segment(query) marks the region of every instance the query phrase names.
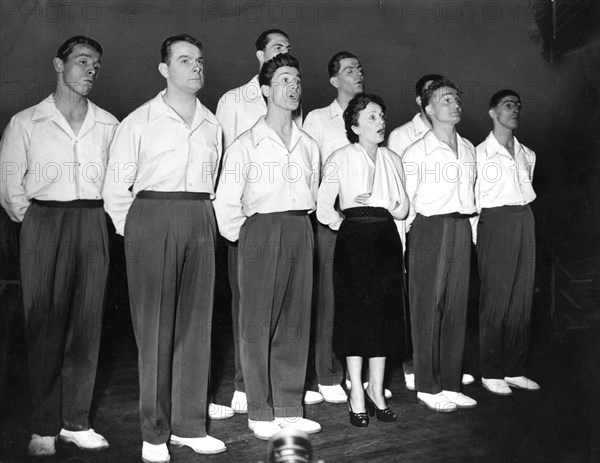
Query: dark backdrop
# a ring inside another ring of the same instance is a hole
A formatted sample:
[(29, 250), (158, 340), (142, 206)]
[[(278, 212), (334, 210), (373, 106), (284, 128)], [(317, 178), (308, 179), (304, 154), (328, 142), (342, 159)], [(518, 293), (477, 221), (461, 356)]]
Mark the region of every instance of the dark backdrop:
[(584, 241), (596, 236), (600, 229), (600, 211), (598, 155), (600, 144), (600, 43), (598, 31), (590, 30), (575, 50), (554, 58), (553, 64), (542, 54), (548, 43), (539, 31), (547, 29), (549, 19), (532, 14), (532, 6), (550, 4), (550, 0), (476, 1), (339, 1), (236, 1), (136, 0), (132, 1), (66, 0), (1, 0), (0, 81), (0, 131), (14, 113), (39, 101), (53, 91), (56, 82), (51, 61), (59, 45), (70, 35), (87, 34), (100, 41), (105, 47), (100, 78), (90, 98), (120, 119), (161, 90), (165, 84), (157, 69), (160, 43), (166, 36), (186, 32), (198, 37), (205, 45), (206, 86), (199, 95), (204, 104), (214, 112), (219, 97), (228, 89), (245, 83), (258, 69), (253, 42), (261, 31), (275, 26), (289, 32), (294, 53), (302, 64), (304, 113), (328, 104), (335, 95), (328, 83), (327, 62), (335, 52), (346, 49), (359, 55), (366, 71), (366, 90), (382, 95), (388, 106), (388, 132), (415, 114), (414, 83), (422, 74), (435, 72), (445, 74), (463, 87), (464, 112), (458, 131), (477, 145), (492, 128), (486, 109), (490, 95), (499, 88), (512, 87), (523, 97), (524, 111), (518, 137), (539, 155), (534, 184), (539, 196), (535, 204), (539, 237), (551, 250), (556, 244), (569, 246), (569, 240)]

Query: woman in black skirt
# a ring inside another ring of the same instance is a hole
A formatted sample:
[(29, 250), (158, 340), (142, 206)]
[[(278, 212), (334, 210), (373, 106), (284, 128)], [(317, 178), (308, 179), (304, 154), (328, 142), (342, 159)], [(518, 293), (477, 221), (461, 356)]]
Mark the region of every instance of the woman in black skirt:
[[(403, 287), (403, 248), (401, 238), (404, 234), (404, 219), (408, 211), (408, 203), (404, 187), (404, 173), (400, 157), (392, 151), (380, 146), (385, 136), (385, 105), (377, 95), (360, 94), (351, 100), (343, 115), (347, 134), (350, 144), (334, 152), (324, 165), (322, 182), (318, 193), (317, 216), (319, 221), (338, 232), (334, 258), (334, 279), (335, 311), (333, 346), (336, 353), (346, 358), (351, 384), (349, 399), (350, 422), (355, 426), (364, 427), (370, 422), (367, 412), (381, 421), (396, 421), (396, 415), (385, 402), (383, 385), (386, 357), (401, 352), (405, 343), (405, 317)], [(363, 358), (368, 358), (369, 382), (365, 395), (361, 378)], [(341, 214), (334, 206), (338, 198)]]

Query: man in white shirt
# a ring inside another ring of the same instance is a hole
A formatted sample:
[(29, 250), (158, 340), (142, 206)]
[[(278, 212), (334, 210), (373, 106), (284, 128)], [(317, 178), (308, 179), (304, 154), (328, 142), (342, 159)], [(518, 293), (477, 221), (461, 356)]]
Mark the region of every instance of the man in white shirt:
[(86, 99), (97, 79), (103, 50), (99, 43), (88, 37), (74, 36), (61, 45), (53, 62), (57, 80), (56, 91), (42, 102), (15, 115), (7, 127), (0, 143), (0, 159), (3, 175), (0, 187), (0, 203), (14, 222), (22, 222), (20, 249), (21, 281), (28, 353), (29, 376), (33, 399), (31, 429), (33, 433), (28, 448), (29, 455), (34, 457), (54, 455), (56, 438), (87, 450), (101, 450), (109, 447), (108, 442), (90, 428), (89, 415), (98, 360), (109, 254), (107, 231), (101, 192), (106, 166), (107, 150), (118, 124), (118, 119)]
[(422, 95), (422, 106), (433, 127), (424, 137), (406, 149), (403, 159), (406, 177), (406, 190), (411, 205), (406, 224), (410, 227), (409, 258), (409, 300), (417, 397), (431, 409), (442, 412), (454, 411), (458, 408), (473, 408), (478, 403), (460, 392), (461, 376), (466, 327), (471, 243), (471, 227), (468, 219), (476, 213), (473, 189), (475, 178), (475, 150), (471, 143), (458, 135), (455, 127), (461, 116), (461, 104), (456, 84), (444, 78), (433, 80)]
[[(333, 259), (337, 233), (315, 220), (316, 257), (317, 261), (315, 316), (315, 365), (319, 390), (325, 401), (332, 403), (346, 403), (348, 397), (341, 385), (343, 378), (343, 367), (333, 351), (332, 344), (333, 321), (335, 310), (333, 287)], [(303, 129), (317, 141), (320, 151), (320, 164), (324, 165), (329, 156), (336, 150), (348, 144), (343, 117), (343, 113), (351, 99), (357, 94), (363, 91), (364, 84), (363, 69), (357, 56), (347, 51), (342, 51), (335, 54), (329, 61), (328, 70), (331, 85), (337, 90), (337, 97), (329, 106), (311, 111), (306, 117)]]
[(162, 44), (159, 71), (166, 80), (167, 88), (122, 120), (110, 149), (109, 171), (104, 186), (105, 207), (112, 219), (117, 232), (125, 237), (127, 272), (133, 325), (139, 352), (140, 398), (140, 417), (143, 442), (142, 460), (150, 463), (170, 461), (167, 442), (177, 446), (188, 446), (197, 453), (210, 454), (226, 451), (224, 443), (206, 434), (207, 396), (211, 340), (209, 327), (212, 320), (214, 282), (216, 226), (212, 204), (221, 149), (221, 128), (216, 118), (195, 96), (204, 84), (202, 44), (194, 37), (185, 34), (166, 38)]
[(481, 287), (480, 294), (480, 367), (483, 386), (494, 394), (511, 395), (511, 387), (535, 391), (541, 387), (534, 381), (524, 376), (524, 369), (529, 341), (530, 325), (535, 273), (535, 223), (530, 204), (537, 197), (532, 187), (533, 172), (536, 158), (534, 152), (523, 145), (513, 136), (519, 125), (521, 106), (521, 99), (515, 91), (506, 89), (497, 92), (491, 97), (489, 114), (493, 122), (493, 130), (477, 148), (477, 178), (475, 188), (477, 209), (480, 213), (476, 231), (476, 240)]
[(294, 57), (286, 53), (277, 55), (264, 64), (259, 75), (261, 90), (267, 101), (267, 114), (233, 143), (226, 152), (220, 176), (215, 208), (220, 233), (231, 242), (238, 241), (240, 302), (238, 324), (241, 363), (247, 396), (249, 427), (257, 438), (268, 439), (283, 427), (291, 427), (310, 433), (321, 431), (319, 423), (303, 418), (302, 396), (306, 370), (310, 329), (313, 259), (313, 234), (308, 213), (315, 210), (319, 178), (319, 155), (317, 143), (299, 128), (292, 118), (292, 112), (298, 108), (301, 95), (299, 64)]
[[(255, 124), (259, 118), (267, 114), (267, 105), (262, 95), (257, 75), (244, 85), (226, 92), (219, 100), (216, 112), (216, 116), (223, 128), (223, 145), (225, 150), (231, 145), (236, 138)], [(239, 335), (235, 321), (238, 317), (239, 311), (239, 286), (237, 280), (238, 267), (237, 258), (238, 254), (237, 243), (228, 242), (228, 273), (232, 297), (232, 311), (234, 346), (234, 362), (235, 366), (234, 389), (231, 406), (236, 413), (247, 413), (247, 402), (239, 354)], [(266, 61), (281, 53), (289, 53), (291, 49), (288, 35), (280, 29), (270, 29), (261, 33), (255, 42), (257, 59), (259, 63), (259, 70)], [(313, 404), (323, 401), (321, 395), (308, 390), (304, 403)], [(294, 112), (294, 120), (299, 126), (302, 122), (300, 105)]]
[[(387, 147), (402, 157), (406, 149), (415, 142), (423, 138), (428, 131), (431, 130), (431, 124), (424, 110), (421, 106), (422, 98), (423, 93), (434, 80), (443, 78), (443, 76), (436, 74), (429, 74), (421, 77), (417, 82), (415, 87), (416, 95), (415, 101), (419, 107), (420, 111), (414, 116), (412, 120), (393, 130), (388, 138)], [(410, 390), (415, 390), (415, 383), (414, 366), (412, 358), (403, 361), (403, 368), (406, 387)], [(473, 376), (469, 374), (463, 374), (461, 382), (465, 385), (475, 382)]]

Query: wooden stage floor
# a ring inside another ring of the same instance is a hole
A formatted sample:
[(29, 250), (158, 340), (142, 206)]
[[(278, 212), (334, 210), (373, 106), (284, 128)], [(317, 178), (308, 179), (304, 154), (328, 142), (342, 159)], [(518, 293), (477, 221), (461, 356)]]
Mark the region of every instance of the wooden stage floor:
[[(395, 396), (388, 403), (399, 415), (398, 423), (386, 424), (374, 421), (367, 429), (354, 428), (349, 424), (346, 406), (323, 403), (305, 407), (305, 416), (321, 423), (324, 432), (311, 436), (315, 461), (335, 462), (586, 462), (598, 460), (599, 405), (600, 327), (557, 334), (540, 299), (537, 295), (528, 373), (543, 386), (540, 392), (515, 391), (510, 397), (495, 396), (484, 390), (479, 382), (476, 309), (470, 308), (465, 370), (477, 378), (476, 384), (464, 387), (464, 392), (478, 400), (478, 408), (447, 414), (436, 414), (418, 403), (415, 393), (405, 389), (400, 359), (390, 359), (386, 383)], [(58, 445), (58, 455), (40, 460), (46, 462), (95, 463), (140, 462), (141, 447), (138, 414), (138, 386), (135, 344), (122, 284), (113, 278), (105, 318), (105, 325), (92, 419), (94, 428), (108, 439), (111, 445), (109, 450), (96, 453), (78, 451), (72, 446)], [(26, 461), (25, 452), (29, 436), (30, 399), (26, 368), (26, 356), (18, 298), (16, 287), (2, 295), (3, 316), (2, 345), (8, 350), (3, 391), (0, 403), (0, 463)], [(235, 415), (232, 419), (209, 422), (209, 433), (225, 441), (229, 450), (221, 455), (207, 456), (197, 455), (189, 449), (171, 448), (171, 461), (175, 463), (196, 462), (267, 462), (266, 442), (256, 439), (248, 428), (246, 415)], [(233, 349), (226, 297), (218, 298), (215, 310), (212, 386), (217, 403), (228, 404), (233, 390)], [(315, 389), (314, 365), (310, 363), (307, 384)]]

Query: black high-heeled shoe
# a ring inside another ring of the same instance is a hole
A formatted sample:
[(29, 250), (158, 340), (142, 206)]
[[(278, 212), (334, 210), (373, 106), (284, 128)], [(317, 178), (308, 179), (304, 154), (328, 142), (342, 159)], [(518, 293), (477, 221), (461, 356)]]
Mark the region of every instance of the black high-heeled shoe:
[(363, 412), (357, 413), (353, 412), (350, 400), (348, 397), (348, 403), (350, 423), (356, 427), (367, 427), (369, 424), (369, 417), (367, 413)]
[(385, 409), (379, 409), (373, 401), (365, 391), (365, 402), (366, 408), (370, 416), (376, 416), (377, 420), (383, 422), (395, 422), (397, 419), (397, 415), (389, 407)]

